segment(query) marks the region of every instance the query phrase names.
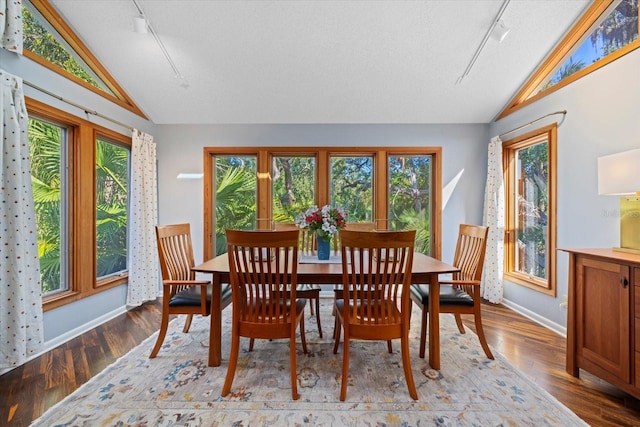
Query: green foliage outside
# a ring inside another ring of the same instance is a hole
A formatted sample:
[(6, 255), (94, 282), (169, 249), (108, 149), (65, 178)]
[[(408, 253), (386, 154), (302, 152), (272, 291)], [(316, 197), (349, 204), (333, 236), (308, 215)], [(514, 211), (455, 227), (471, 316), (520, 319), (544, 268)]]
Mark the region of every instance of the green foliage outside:
[[(431, 196), (431, 156), (400, 156), (390, 158), (389, 175), (389, 190), (390, 196), (388, 217), (391, 229), (416, 229), (416, 250), (430, 254), (431, 232), (430, 228)], [(256, 227), (256, 183), (256, 158), (250, 157), (221, 156), (216, 158), (215, 175), (215, 209), (216, 255), (226, 253), (225, 229), (229, 228), (242, 229), (252, 229)], [(294, 222), (297, 216), (315, 205), (315, 189), (316, 165), (313, 157), (282, 157), (274, 157), (272, 168), (272, 200), (273, 220), (277, 222)], [(331, 162), (331, 207), (341, 207), (347, 212), (347, 222), (373, 221), (373, 161), (371, 157), (332, 157)]]
[(225, 233), (225, 229), (233, 229), (250, 230), (255, 228), (257, 205), (256, 191), (257, 187), (257, 169), (255, 157), (245, 157), (221, 156), (216, 158), (215, 171), (215, 211), (216, 255), (227, 253), (227, 245)]
[(29, 119), (28, 136), (31, 164), (32, 184), (37, 228), (38, 246), (43, 294), (64, 288), (61, 266), (60, 255), (62, 244), (60, 236), (64, 236), (61, 221), (61, 212), (63, 196), (63, 188), (67, 188), (61, 173), (62, 128), (37, 120)]
[(104, 141), (98, 140), (96, 144), (96, 237), (97, 259), (97, 277), (101, 277), (127, 270), (127, 231), (129, 150), (121, 146)]
[(23, 15), (23, 29), (24, 35), (23, 44), (24, 48), (45, 59), (51, 63), (60, 67), (64, 70), (90, 84), (98, 89), (105, 90), (104, 85), (97, 81), (90, 73), (86, 71), (86, 66), (82, 64), (71, 54), (72, 50), (67, 50), (56, 38), (49, 30), (40, 24), (37, 19), (24, 5), (22, 9)]
[(518, 150), (518, 158), (520, 165), (521, 180), (524, 184), (518, 199), (518, 244), (519, 252), (517, 270), (536, 277), (546, 278), (547, 231), (548, 217), (548, 180), (549, 176), (548, 163), (548, 142), (543, 142)]
[(541, 89), (541, 91), (555, 85), (564, 79), (581, 70), (632, 42), (638, 39), (638, 0), (622, 0), (621, 2), (611, 14), (605, 18), (603, 22), (595, 28), (589, 37), (584, 43), (590, 43), (593, 49), (597, 50), (598, 54), (587, 62), (581, 57), (581, 53), (578, 51), (571, 56), (568, 60)]

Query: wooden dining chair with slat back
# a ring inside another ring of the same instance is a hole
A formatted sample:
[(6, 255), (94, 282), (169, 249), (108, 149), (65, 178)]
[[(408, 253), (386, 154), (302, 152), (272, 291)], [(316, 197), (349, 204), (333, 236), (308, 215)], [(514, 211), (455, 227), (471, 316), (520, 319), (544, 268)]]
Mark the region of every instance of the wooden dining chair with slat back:
[[(486, 341), (482, 325), (480, 285), (483, 268), (488, 232), (488, 227), (464, 224), (460, 224), (459, 233), (453, 262), (454, 266), (460, 269), (460, 273), (454, 273), (451, 280), (439, 280), (440, 285), (439, 304), (441, 313), (450, 313), (454, 315), (460, 334), (465, 332), (460, 314), (473, 314), (477, 334), (482, 347), (488, 359), (495, 359)], [(422, 309), (420, 348), (419, 357), (425, 358), (426, 332), (428, 323), (429, 289), (429, 284), (414, 284), (411, 288), (411, 299)]]
[[(344, 331), (343, 359), (340, 400), (345, 401), (348, 381), (349, 363), (349, 342), (354, 339), (389, 341), (393, 339), (400, 339), (401, 345), (402, 364), (409, 393), (414, 400), (418, 398), (411, 367), (409, 349), (409, 326), (411, 271), (412, 271), (415, 231), (358, 232), (358, 231), (341, 230), (341, 246), (343, 289), (342, 298), (335, 301), (336, 316), (338, 325), (334, 345), (334, 354), (338, 352), (341, 331)], [(391, 352), (390, 345), (387, 350)]]
[[(321, 286), (317, 284), (298, 284), (297, 291), (297, 297), (308, 299), (309, 303), (311, 314), (315, 316), (320, 339), (323, 337), (320, 313), (320, 298)], [(312, 237), (307, 229), (300, 229), (295, 223), (286, 223), (274, 222), (274, 228), (276, 231), (297, 230), (299, 231), (299, 248), (302, 253), (307, 254), (312, 253), (315, 248), (315, 241)]]
[[(168, 327), (170, 315), (186, 314), (187, 316), (183, 330), (184, 334), (188, 332), (194, 314), (205, 316), (211, 315), (211, 282), (207, 280), (196, 280), (195, 273), (190, 269), (195, 266), (189, 223), (156, 226), (157, 245), (161, 271), (163, 288), (161, 327), (154, 347), (149, 357), (155, 359), (164, 341)], [(231, 289), (229, 285), (225, 285), (221, 291), (221, 306), (223, 310), (231, 301)], [(212, 314), (221, 316), (222, 312)]]
[(231, 349), (226, 376), (221, 395), (225, 396), (230, 392), (237, 366), (241, 336), (252, 339), (289, 339), (289, 349), (292, 399), (297, 400), (299, 396), (297, 388), (296, 351), (296, 331), (299, 324), (303, 353), (307, 353), (304, 325), (304, 309), (307, 299), (297, 298), (297, 277), (299, 233), (297, 230), (285, 231), (252, 231), (226, 230), (230, 278), (232, 288), (233, 310)]

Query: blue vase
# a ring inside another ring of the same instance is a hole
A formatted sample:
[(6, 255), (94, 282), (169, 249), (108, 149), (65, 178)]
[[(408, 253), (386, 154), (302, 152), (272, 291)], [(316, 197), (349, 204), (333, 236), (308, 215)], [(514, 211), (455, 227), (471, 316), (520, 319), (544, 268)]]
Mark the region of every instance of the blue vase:
[(328, 260), (330, 257), (330, 240), (326, 240), (320, 237), (321, 236), (316, 236), (317, 238), (317, 255), (319, 260)]

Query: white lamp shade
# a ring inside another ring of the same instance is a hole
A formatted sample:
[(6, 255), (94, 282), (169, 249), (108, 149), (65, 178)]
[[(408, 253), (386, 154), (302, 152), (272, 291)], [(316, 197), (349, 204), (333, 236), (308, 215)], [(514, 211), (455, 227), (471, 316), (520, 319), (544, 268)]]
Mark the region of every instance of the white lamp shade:
[(598, 194), (603, 195), (620, 195), (635, 194), (640, 191), (640, 148), (628, 151), (600, 157), (598, 159)]

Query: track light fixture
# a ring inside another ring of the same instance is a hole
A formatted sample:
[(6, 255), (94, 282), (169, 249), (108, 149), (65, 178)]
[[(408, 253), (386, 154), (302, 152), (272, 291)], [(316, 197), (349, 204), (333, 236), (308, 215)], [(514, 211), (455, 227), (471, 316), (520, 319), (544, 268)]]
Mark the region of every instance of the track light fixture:
[(134, 31), (139, 34), (146, 34), (147, 32), (147, 22), (143, 15), (138, 16), (133, 18), (134, 26)]
[(500, 19), (495, 25), (492, 30), (491, 33), (491, 37), (499, 42), (502, 42), (511, 29), (505, 25), (503, 20)]

